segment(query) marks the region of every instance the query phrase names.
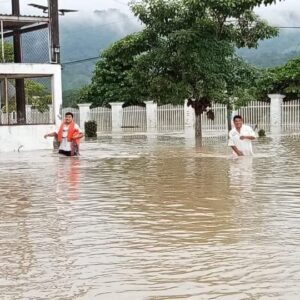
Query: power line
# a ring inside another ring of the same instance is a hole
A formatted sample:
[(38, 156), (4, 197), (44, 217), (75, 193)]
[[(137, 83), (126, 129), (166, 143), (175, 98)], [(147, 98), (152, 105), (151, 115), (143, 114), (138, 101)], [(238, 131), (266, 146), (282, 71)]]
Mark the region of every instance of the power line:
[(62, 63), (62, 65), (67, 65), (72, 64), (79, 63), (83, 62), (88, 61), (99, 59), (99, 56), (95, 56), (97, 57), (91, 57), (77, 60), (69, 61)]
[[(69, 61), (62, 63), (63, 66), (66, 65), (74, 64), (88, 61), (96, 60), (100, 58), (99, 56), (97, 56), (93, 57), (86, 58), (75, 60)], [(275, 28), (282, 29), (300, 29), (300, 26), (274, 26)], [(107, 24), (102, 24), (105, 25)]]

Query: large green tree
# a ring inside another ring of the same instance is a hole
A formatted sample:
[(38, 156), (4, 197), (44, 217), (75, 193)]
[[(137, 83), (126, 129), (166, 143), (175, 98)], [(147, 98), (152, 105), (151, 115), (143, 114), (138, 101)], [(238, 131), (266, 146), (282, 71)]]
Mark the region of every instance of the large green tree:
[(253, 10), (257, 5), (274, 3), (274, 0), (173, 0), (140, 0), (131, 2), (131, 8), (136, 17), (144, 24), (144, 31), (129, 36), (118, 42), (102, 54), (96, 68), (90, 89), (90, 96), (99, 100), (102, 104), (106, 101), (142, 101), (148, 98), (155, 100), (160, 103), (175, 103), (182, 102), (184, 98), (190, 98), (189, 103), (195, 108), (196, 120), (196, 135), (201, 136), (201, 115), (210, 105), (212, 100), (226, 103), (230, 103), (238, 97), (240, 101), (251, 98), (250, 76), (244, 76), (253, 70), (235, 56), (235, 47), (256, 47), (259, 40), (272, 37), (277, 34), (277, 30), (269, 26), (255, 15)]
[(277, 67), (268, 69), (264, 71), (264, 77), (263, 75), (258, 83), (259, 98), (263, 100), (268, 99), (268, 94), (275, 93), (280, 93), (286, 96), (285, 100), (290, 100), (299, 99), (300, 95), (300, 58), (290, 60), (284, 65)]
[(141, 53), (145, 53), (150, 52), (151, 48), (155, 45), (155, 39), (156, 37), (151, 31), (146, 30), (133, 34), (131, 34), (113, 44), (101, 54), (100, 58), (96, 65), (91, 85), (83, 88), (82, 93), (81, 101), (92, 101), (94, 105), (107, 105), (111, 102), (125, 102), (128, 104), (136, 104), (143, 101), (145, 97), (149, 94), (145, 86), (145, 82), (140, 84), (145, 77), (145, 73), (141, 78), (142, 72), (138, 68), (137, 63), (140, 59)]

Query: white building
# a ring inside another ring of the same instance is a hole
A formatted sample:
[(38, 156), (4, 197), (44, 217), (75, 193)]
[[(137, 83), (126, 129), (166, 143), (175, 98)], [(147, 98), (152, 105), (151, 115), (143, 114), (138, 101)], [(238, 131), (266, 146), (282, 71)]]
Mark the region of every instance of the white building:
[[(48, 0), (49, 11), (48, 16), (25, 16), (20, 13), (19, 0), (11, 0), (12, 6), (12, 15), (0, 15), (1, 36), (0, 47), (0, 152), (25, 150), (52, 149), (52, 141), (43, 139), (44, 134), (55, 130), (60, 121), (59, 114), (62, 101), (61, 70), (59, 59), (58, 18), (57, 0)], [(44, 111), (40, 108), (44, 105)]]

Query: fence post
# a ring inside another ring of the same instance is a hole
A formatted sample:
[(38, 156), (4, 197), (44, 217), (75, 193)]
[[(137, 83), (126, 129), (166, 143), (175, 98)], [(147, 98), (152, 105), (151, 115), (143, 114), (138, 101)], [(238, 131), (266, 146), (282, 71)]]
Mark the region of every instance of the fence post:
[(115, 132), (121, 131), (122, 127), (123, 111), (123, 107), (122, 109), (123, 102), (113, 102), (109, 103), (111, 105), (112, 121), (112, 131)]
[(195, 113), (194, 109), (190, 106), (188, 108), (187, 104), (188, 100), (186, 99), (185, 98), (184, 107), (184, 124), (185, 132), (188, 134), (194, 135), (195, 133)]
[(26, 104), (25, 108), (26, 114), (26, 122), (27, 124), (31, 124), (32, 122), (32, 118), (33, 120), (32, 116), (32, 112), (31, 114), (32, 110), (32, 105)]
[(268, 94), (268, 96), (271, 100), (270, 111), (270, 121), (271, 133), (279, 133), (281, 128), (281, 119), (282, 121), (281, 110), (282, 104), (285, 97), (284, 95), (278, 94)]
[(83, 104), (78, 104), (80, 116), (80, 127), (83, 132), (84, 130), (85, 125), (84, 127), (85, 122), (89, 121), (90, 117), (90, 107), (92, 103), (81, 103)]
[(49, 123), (52, 124), (54, 123), (54, 117), (53, 104), (49, 104), (48, 106), (49, 116)]
[(157, 103), (155, 103), (152, 101), (147, 101), (145, 102), (146, 106), (147, 124), (147, 131), (154, 131), (156, 128), (157, 130)]

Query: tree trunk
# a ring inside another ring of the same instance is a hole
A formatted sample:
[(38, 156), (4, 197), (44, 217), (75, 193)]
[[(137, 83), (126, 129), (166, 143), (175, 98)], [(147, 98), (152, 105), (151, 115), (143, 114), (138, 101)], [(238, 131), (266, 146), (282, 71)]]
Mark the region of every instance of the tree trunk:
[(197, 139), (202, 139), (202, 129), (201, 114), (195, 114), (196, 123), (195, 124), (195, 135)]

